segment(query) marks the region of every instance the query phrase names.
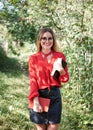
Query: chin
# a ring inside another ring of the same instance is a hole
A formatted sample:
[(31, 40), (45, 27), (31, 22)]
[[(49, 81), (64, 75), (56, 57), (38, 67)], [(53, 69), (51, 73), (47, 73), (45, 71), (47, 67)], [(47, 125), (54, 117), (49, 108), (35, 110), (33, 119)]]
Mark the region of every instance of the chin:
[(51, 49), (52, 47), (51, 46), (47, 46), (47, 47), (44, 48), (46, 49)]

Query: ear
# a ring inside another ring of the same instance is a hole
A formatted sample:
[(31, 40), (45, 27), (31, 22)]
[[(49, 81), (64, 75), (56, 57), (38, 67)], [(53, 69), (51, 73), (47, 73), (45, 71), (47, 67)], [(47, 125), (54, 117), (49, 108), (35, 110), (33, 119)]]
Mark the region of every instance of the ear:
[(65, 70), (65, 68), (67, 64), (67, 62), (65, 62), (62, 58), (62, 66)]

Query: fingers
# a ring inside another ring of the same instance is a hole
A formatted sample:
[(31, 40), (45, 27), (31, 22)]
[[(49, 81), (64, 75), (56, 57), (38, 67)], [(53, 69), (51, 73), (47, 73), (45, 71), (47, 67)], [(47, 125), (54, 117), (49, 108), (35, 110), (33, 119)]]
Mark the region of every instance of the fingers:
[(39, 112), (43, 112), (43, 107), (42, 109), (41, 105), (36, 106), (36, 104), (33, 108), (34, 111)]
[(62, 69), (61, 71), (60, 69), (60, 74), (63, 75), (67, 74), (66, 73), (64, 69)]
[(39, 112), (43, 112), (43, 109), (39, 109)]

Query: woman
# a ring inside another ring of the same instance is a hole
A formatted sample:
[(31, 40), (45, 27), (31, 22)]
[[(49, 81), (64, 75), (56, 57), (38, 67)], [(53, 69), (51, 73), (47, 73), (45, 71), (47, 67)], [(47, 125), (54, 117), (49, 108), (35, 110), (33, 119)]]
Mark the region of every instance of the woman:
[[(65, 68), (61, 67), (58, 64), (57, 68), (58, 66), (57, 72), (59, 73), (58, 77), (54, 78), (54, 75), (52, 74), (51, 73), (53, 69), (53, 66), (55, 62), (58, 58), (60, 58), (65, 61), (67, 60), (62, 52), (57, 52), (56, 42), (55, 37), (53, 31), (49, 28), (44, 28), (40, 30), (37, 40), (37, 48), (38, 52), (37, 53), (30, 56), (29, 61), (29, 68), (30, 86), (30, 93), (28, 97), (29, 101), (32, 102), (33, 102), (33, 108), (30, 109), (30, 120), (36, 124), (37, 130), (58, 130), (58, 128), (61, 118), (62, 104), (60, 92), (59, 88), (62, 86), (61, 82), (67, 82), (69, 79), (68, 70), (67, 65)], [(40, 104), (39, 97), (43, 97), (49, 99), (50, 99), (50, 101), (49, 108), (47, 112), (43, 111), (42, 105)]]

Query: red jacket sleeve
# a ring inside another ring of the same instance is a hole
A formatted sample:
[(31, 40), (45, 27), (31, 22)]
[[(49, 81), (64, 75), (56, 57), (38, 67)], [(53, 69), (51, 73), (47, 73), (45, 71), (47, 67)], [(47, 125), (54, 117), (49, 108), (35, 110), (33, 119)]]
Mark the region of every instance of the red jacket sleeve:
[[(61, 82), (67, 82), (69, 80), (68, 67), (69, 66), (66, 66), (65, 71), (66, 72), (65, 75), (60, 75), (59, 80)], [(64, 54), (63, 54), (61, 58), (65, 61), (66, 61), (66, 58)]]
[(30, 93), (28, 97), (29, 100), (33, 100), (34, 97), (39, 96), (38, 89), (37, 80), (36, 75), (36, 71), (35, 73), (36, 67), (35, 68), (36, 63), (36, 59), (35, 56), (30, 56), (28, 65), (29, 69), (29, 73), (30, 83)]

